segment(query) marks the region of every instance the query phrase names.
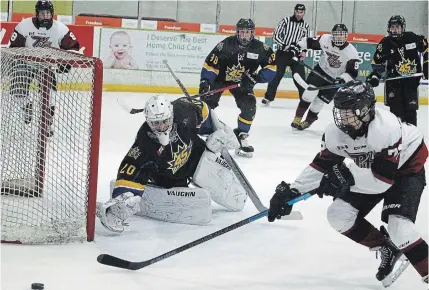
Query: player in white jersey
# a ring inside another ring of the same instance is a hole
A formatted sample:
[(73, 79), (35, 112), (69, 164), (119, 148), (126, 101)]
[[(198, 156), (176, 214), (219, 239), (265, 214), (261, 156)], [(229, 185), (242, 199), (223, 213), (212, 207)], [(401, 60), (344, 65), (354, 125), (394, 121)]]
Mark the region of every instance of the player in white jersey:
[[(54, 5), (49, 1), (37, 1), (35, 8), (36, 16), (23, 19), (16, 27), (10, 38), (10, 47), (25, 47), (29, 48), (34, 47), (50, 47), (79, 52), (79, 43), (74, 35), (66, 25), (53, 19), (54, 13)], [(11, 79), (17, 81), (12, 83), (12, 87), (11, 92), (18, 97), (25, 98), (23, 108), (25, 112), (25, 123), (29, 124), (32, 120), (33, 105), (31, 100), (27, 100), (29, 93), (29, 86), (35, 75), (35, 68), (29, 66), (23, 63), (17, 65), (20, 69), (16, 71), (17, 76)], [(50, 101), (50, 126), (52, 125), (55, 108), (55, 102), (54, 97), (55, 93), (53, 93)], [(64, 65), (57, 68), (57, 73), (66, 73), (72, 68), (68, 65)], [(53, 91), (56, 92), (56, 79), (54, 75), (53, 86)], [(52, 136), (52, 127), (49, 133)]]
[[(322, 139), (321, 150), (310, 165), (306, 167), (293, 184), (282, 183), (276, 188), (276, 192), (271, 200), (268, 218), (271, 222), (292, 210), (292, 206), (287, 205), (288, 200), (314, 190), (320, 197), (327, 195), (333, 196), (334, 200), (328, 209), (327, 216), (330, 225), (337, 231), (357, 243), (380, 252), (381, 263), (376, 276), (385, 286), (391, 283), (396, 270), (392, 272), (395, 262), (399, 260), (401, 266), (406, 266), (405, 256), (427, 283), (428, 267), (428, 245), (421, 237), (414, 225), (422, 193), (426, 184), (424, 167), (428, 154), (422, 133), (413, 125), (401, 122), (396, 116), (386, 110), (375, 108), (376, 99), (373, 89), (369, 84), (356, 81), (351, 81), (337, 91), (334, 97), (333, 115), (335, 123), (328, 125)], [(384, 204), (381, 215), (382, 221), (388, 224), (388, 235), (384, 228), (381, 232), (364, 218), (383, 198)], [(355, 161), (346, 166), (343, 162), (347, 158)]]
[[(302, 49), (323, 50), (319, 60), (314, 70), (333, 82), (338, 83), (344, 83), (353, 80), (358, 76), (359, 60), (358, 53), (355, 47), (347, 41), (348, 33), (347, 27), (343, 24), (336, 24), (332, 30), (332, 34), (324, 34), (317, 38), (304, 38), (296, 44), (291, 46), (289, 49), (292, 57), (299, 56)], [(326, 103), (330, 103), (337, 89), (328, 89), (330, 90), (312, 91), (307, 90), (303, 93), (298, 105), (294, 119), (291, 125), (294, 129), (303, 130), (309, 127), (314, 121), (318, 119), (318, 114)], [(310, 85), (317, 87), (328, 85), (330, 84), (311, 71), (306, 81)], [(308, 108), (309, 108), (305, 121), (301, 121)]]

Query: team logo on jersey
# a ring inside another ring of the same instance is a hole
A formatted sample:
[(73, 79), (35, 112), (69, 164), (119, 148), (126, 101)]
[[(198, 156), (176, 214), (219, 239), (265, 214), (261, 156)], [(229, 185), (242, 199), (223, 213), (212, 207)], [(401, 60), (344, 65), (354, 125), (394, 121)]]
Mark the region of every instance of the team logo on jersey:
[(246, 71), (245, 67), (241, 65), (241, 63), (237, 64), (239, 65), (234, 65), (231, 67), (227, 67), (226, 71), (226, 75), (225, 80), (228, 81), (238, 82), (241, 80), (242, 74)]
[(137, 146), (132, 148), (129, 151), (127, 156), (128, 156), (135, 159), (136, 161), (140, 155), (141, 157), (141, 153), (140, 150)]
[(368, 152), (350, 153), (346, 151), (345, 151), (359, 168), (371, 168), (374, 158), (374, 152), (372, 151)]
[(191, 154), (192, 148), (192, 140), (189, 145), (183, 143), (183, 146), (179, 145), (178, 146), (177, 151), (173, 153), (173, 160), (172, 160), (167, 163), (171, 166), (167, 168), (171, 170), (174, 175), (179, 169), (185, 165), (189, 158)]
[(340, 68), (342, 63), (340, 60), (340, 56), (336, 54), (331, 53), (327, 51), (325, 51), (325, 52), (327, 56), (327, 61), (330, 67), (335, 68)]
[(218, 45), (216, 47), (217, 50), (220, 51), (223, 49), (224, 44), (225, 43), (222, 42), (218, 43)]
[(401, 75), (408, 75), (413, 74), (417, 72), (417, 67), (416, 62), (415, 60), (411, 61), (408, 59), (402, 59), (404, 60), (400, 61), (398, 65), (395, 65), (396, 69), (397, 72)]
[(265, 50), (268, 50), (270, 48), (267, 44), (263, 43), (263, 46)]
[(51, 47), (52, 41), (49, 41), (50, 38), (48, 37), (38, 36), (34, 35), (30, 37), (34, 40), (35, 40), (33, 44), (32, 43), (33, 47)]

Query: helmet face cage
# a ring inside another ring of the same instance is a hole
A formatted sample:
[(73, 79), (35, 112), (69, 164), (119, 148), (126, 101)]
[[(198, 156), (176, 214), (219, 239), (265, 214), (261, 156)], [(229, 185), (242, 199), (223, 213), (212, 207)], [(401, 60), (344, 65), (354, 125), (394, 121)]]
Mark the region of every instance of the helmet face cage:
[[(52, 25), (54, 14), (54, 8), (53, 4), (49, 1), (38, 1), (35, 6), (36, 18), (38, 23), (40, 27), (47, 27), (51, 25)], [(51, 15), (51, 18), (49, 19), (39, 19), (39, 13), (42, 11), (49, 11)]]
[(241, 18), (243, 19), (240, 19), (236, 26), (236, 36), (238, 41), (241, 45), (245, 46), (249, 45), (252, 40), (253, 40), (254, 36), (255, 25), (251, 19), (247, 19)]
[(406, 22), (404, 17), (400, 15), (396, 15), (394, 16), (393, 16), (389, 19), (387, 32), (388, 32), (390, 36), (395, 37), (393, 38), (401, 37), (404, 32), (405, 32), (406, 26)]
[(169, 116), (163, 117), (158, 119), (154, 118), (155, 119), (147, 119), (147, 122), (152, 131), (156, 134), (157, 133), (164, 133), (170, 131), (172, 127), (173, 123), (173, 114), (172, 114)]
[(335, 46), (340, 46), (344, 45), (347, 40), (348, 36), (348, 32), (346, 31), (332, 31), (333, 41)]
[(369, 85), (361, 82), (356, 81), (347, 86), (339, 89), (334, 97), (334, 102), (333, 115), (335, 124), (339, 129), (353, 138), (361, 136), (366, 132), (368, 125), (372, 120), (375, 114), (375, 103), (376, 103), (374, 91)]

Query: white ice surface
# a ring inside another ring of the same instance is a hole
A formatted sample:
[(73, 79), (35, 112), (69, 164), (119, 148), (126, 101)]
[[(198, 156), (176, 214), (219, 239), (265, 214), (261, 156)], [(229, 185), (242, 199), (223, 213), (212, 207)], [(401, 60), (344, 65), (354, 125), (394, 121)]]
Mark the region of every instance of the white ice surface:
[[(257, 212), (250, 200), (242, 212), (232, 213), (215, 206), (212, 224), (203, 227), (173, 224), (135, 217), (129, 219), (130, 225), (122, 235), (117, 235), (104, 230), (97, 220), (96, 229), (96, 241), (92, 243), (54, 246), (1, 245), (1, 290), (28, 290), (33, 282), (45, 283), (45, 290), (98, 289), (102, 290), (209, 289), (226, 289), (339, 290), (371, 290), (384, 289), (374, 276), (380, 261), (375, 259), (374, 253), (339, 234), (330, 227), (326, 218), (326, 210), (331, 202), (330, 198), (314, 197), (295, 206), (305, 216), (303, 221), (279, 221), (270, 224), (264, 219), (255, 222), (141, 270), (133, 272), (104, 266), (97, 263), (96, 258), (100, 253), (107, 253), (136, 261), (147, 260), (252, 215)], [(291, 182), (318, 151), (323, 130), (331, 120), (331, 105), (324, 108), (318, 121), (307, 131), (293, 133), (290, 126), (298, 100), (276, 100), (269, 109), (260, 107), (258, 98), (258, 111), (250, 133), (249, 141), (255, 148), (254, 159), (236, 158), (238, 163), (267, 207), (275, 187), (282, 179)], [(130, 115), (121, 110), (116, 102), (117, 97), (123, 98), (130, 106), (141, 108), (150, 94), (114, 93), (104, 93), (103, 100), (98, 189), (97, 201), (106, 201), (109, 196), (109, 181), (115, 177), (118, 165), (133, 142), (136, 132), (144, 119), (142, 114)], [(395, 290), (420, 290), (427, 289), (411, 265), (390, 289)], [(231, 126), (235, 128), (238, 111), (232, 97), (223, 97), (217, 110), (218, 116)], [(428, 195), (426, 190), (423, 196), (416, 224), (424, 239), (428, 241)], [(419, 125), (428, 140), (428, 107), (422, 106), (419, 112)], [(367, 218), (377, 226), (381, 225), (379, 204)], [(170, 95), (172, 100), (179, 96)]]

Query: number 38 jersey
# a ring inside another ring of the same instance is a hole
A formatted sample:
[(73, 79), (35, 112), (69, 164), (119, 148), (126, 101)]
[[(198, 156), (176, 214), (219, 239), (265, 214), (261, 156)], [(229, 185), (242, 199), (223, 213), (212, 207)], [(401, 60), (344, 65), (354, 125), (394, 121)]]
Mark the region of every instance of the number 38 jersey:
[(226, 83), (227, 84), (240, 82), (244, 72), (251, 74), (255, 73), (260, 66), (261, 70), (257, 73), (260, 78), (258, 82), (269, 82), (276, 74), (275, 54), (271, 48), (257, 39), (253, 39), (249, 45), (245, 47), (240, 46), (236, 36), (229, 36), (217, 44), (207, 57), (203, 66), (201, 73), (201, 79), (206, 79), (212, 82)]
[(53, 19), (52, 27), (39, 27), (35, 17), (23, 19), (16, 27), (10, 38), (10, 47), (49, 47), (58, 48), (66, 50), (79, 50), (79, 44), (76, 38), (66, 25)]

